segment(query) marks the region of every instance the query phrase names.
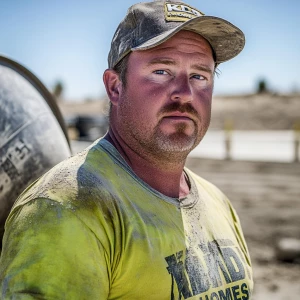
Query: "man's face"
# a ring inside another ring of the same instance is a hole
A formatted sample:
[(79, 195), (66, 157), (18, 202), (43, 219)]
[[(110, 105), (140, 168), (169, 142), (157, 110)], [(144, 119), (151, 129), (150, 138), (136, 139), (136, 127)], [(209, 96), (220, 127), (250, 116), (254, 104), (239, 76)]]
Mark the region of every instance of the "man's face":
[(214, 73), (214, 62), (211, 48), (207, 41), (196, 33), (185, 31), (181, 31), (165, 42), (158, 46), (148, 50), (132, 52), (128, 60), (127, 77), (126, 87), (122, 87), (113, 120), (112, 125), (126, 144), (141, 155), (144, 153), (162, 157), (185, 159), (187, 155), (201, 140), (207, 131), (210, 121)]

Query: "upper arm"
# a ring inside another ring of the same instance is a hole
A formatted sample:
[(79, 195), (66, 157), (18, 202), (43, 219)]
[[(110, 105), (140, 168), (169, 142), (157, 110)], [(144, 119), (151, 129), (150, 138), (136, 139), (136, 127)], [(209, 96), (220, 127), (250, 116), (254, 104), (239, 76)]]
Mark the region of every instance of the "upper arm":
[(110, 279), (108, 252), (96, 237), (93, 231), (76, 216), (73, 211), (54, 201), (43, 199), (36, 199), (17, 209), (7, 220), (0, 263), (1, 299), (78, 299), (108, 299)]

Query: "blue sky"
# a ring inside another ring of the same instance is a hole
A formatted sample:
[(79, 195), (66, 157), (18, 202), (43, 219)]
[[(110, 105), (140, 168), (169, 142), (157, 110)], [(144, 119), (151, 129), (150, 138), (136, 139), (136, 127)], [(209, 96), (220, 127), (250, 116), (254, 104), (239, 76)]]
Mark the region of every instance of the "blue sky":
[[(102, 74), (107, 66), (107, 56), (112, 36), (118, 24), (125, 14), (128, 7), (137, 1), (119, 0), (112, 1), (90, 0), (81, 1), (73, 0), (0, 0), (0, 54), (7, 56), (19, 62), (30, 70), (50, 89), (57, 79), (64, 83), (66, 99), (77, 99), (102, 96), (105, 92), (102, 81)], [(249, 93), (254, 91), (258, 79), (265, 78), (272, 89), (281, 92), (287, 92), (293, 90), (300, 90), (300, 77), (297, 73), (300, 68), (300, 0), (277, 1), (265, 0), (222, 0), (208, 1), (191, 0), (186, 2), (201, 10), (207, 15), (214, 15), (226, 19), (243, 30), (246, 36), (246, 46), (242, 53), (233, 60), (220, 65), (221, 74), (215, 81), (215, 94), (226, 94)]]

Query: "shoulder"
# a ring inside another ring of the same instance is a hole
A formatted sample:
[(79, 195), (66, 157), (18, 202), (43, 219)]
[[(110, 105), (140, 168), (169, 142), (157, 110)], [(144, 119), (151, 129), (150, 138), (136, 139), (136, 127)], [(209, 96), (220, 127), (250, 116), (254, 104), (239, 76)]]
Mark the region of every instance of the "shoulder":
[(101, 186), (103, 186), (105, 179), (104, 173), (110, 173), (106, 171), (111, 168), (113, 164), (112, 158), (100, 147), (96, 143), (94, 145), (75, 155), (68, 158), (55, 166), (34, 182), (23, 191), (16, 201), (13, 208), (23, 205), (35, 199), (48, 199), (63, 204), (76, 201), (78, 204), (82, 198), (88, 200), (86, 196), (92, 192), (93, 188), (97, 186), (98, 192), (101, 191)]
[(208, 199), (220, 208), (222, 207), (224, 211), (225, 212), (232, 217), (233, 220), (238, 220), (237, 214), (231, 202), (228, 198), (217, 186), (205, 179), (196, 174), (190, 170), (186, 168), (187, 174), (188, 174), (195, 184), (197, 189), (201, 195), (205, 197), (205, 199)]
[(6, 228), (10, 227), (15, 222), (22, 225), (26, 220), (40, 224), (47, 219), (70, 227), (70, 224), (84, 224), (94, 232), (98, 229), (100, 223), (105, 223), (109, 220), (115, 217), (116, 206), (114, 192), (107, 184), (111, 184), (111, 178), (107, 179), (103, 174), (110, 173), (106, 171), (113, 166), (114, 162), (105, 151), (98, 147), (92, 147), (63, 161), (54, 167), (33, 183), (18, 197), (7, 219), (7, 223)]

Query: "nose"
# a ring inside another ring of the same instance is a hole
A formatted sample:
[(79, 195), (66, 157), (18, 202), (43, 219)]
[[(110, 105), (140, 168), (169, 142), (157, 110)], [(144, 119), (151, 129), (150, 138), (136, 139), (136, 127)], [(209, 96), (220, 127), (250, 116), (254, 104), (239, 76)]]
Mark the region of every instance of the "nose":
[(193, 94), (191, 85), (189, 81), (189, 78), (185, 76), (181, 76), (177, 78), (172, 83), (173, 85), (171, 95), (171, 100), (174, 101), (185, 103), (190, 102), (193, 100)]

